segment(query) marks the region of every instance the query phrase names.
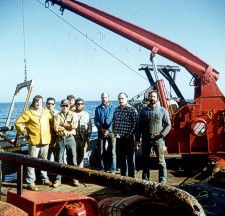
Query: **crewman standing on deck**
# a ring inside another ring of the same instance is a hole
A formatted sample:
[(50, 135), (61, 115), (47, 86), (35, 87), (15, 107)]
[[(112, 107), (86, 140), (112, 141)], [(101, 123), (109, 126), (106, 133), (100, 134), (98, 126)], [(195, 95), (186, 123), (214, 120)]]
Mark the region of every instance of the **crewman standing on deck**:
[(167, 179), (167, 168), (164, 154), (165, 150), (165, 143), (164, 139), (169, 132), (171, 128), (171, 124), (168, 112), (165, 108), (160, 106), (159, 101), (159, 95), (157, 90), (151, 90), (148, 95), (149, 104), (141, 110), (139, 117), (139, 121), (136, 136), (136, 145), (138, 149), (140, 145), (140, 138), (142, 138), (142, 161), (143, 167), (142, 180), (149, 180), (150, 176), (150, 154), (153, 149), (156, 154), (158, 162), (159, 168), (159, 183), (166, 183)]
[[(55, 157), (55, 153), (56, 137), (56, 133), (54, 129), (54, 124), (51, 128), (51, 142), (49, 146), (48, 156), (48, 160), (51, 160), (53, 155), (53, 162)], [(59, 111), (55, 109), (55, 98), (51, 97), (48, 97), (46, 103), (46, 108), (50, 110), (53, 117), (57, 114), (59, 113)]]
[(119, 157), (119, 163), (121, 171), (121, 175), (124, 176), (135, 177), (136, 175), (135, 159), (136, 153), (135, 143), (134, 136), (136, 131), (138, 118), (138, 113), (136, 109), (130, 105), (128, 104), (127, 99), (128, 97), (126, 93), (122, 92), (118, 94), (118, 100), (120, 105), (116, 108), (114, 112), (112, 126), (113, 132), (116, 137), (116, 141), (117, 145), (116, 144), (117, 160)]
[(76, 110), (75, 101), (76, 100), (75, 96), (71, 94), (72, 95), (68, 95), (66, 99), (69, 100), (70, 104), (69, 110), (70, 109), (71, 111), (75, 111)]
[(80, 98), (77, 98), (75, 102), (76, 109), (75, 114), (77, 115), (78, 119), (78, 126), (76, 130), (75, 141), (76, 139), (77, 149), (77, 162), (79, 167), (82, 168), (84, 167), (84, 156), (86, 152), (92, 131), (92, 126), (90, 117), (89, 113), (84, 110), (84, 99)]
[[(76, 109), (75, 102), (76, 99), (74, 95), (71, 94), (66, 96), (68, 97), (65, 99), (69, 100), (70, 103), (69, 110), (75, 112)], [(67, 163), (68, 165), (68, 161), (64, 161)], [(67, 157), (66, 158), (67, 160)]]
[[(53, 118), (51, 112), (47, 109), (43, 108), (43, 99), (41, 95), (36, 95), (33, 99), (32, 103), (30, 107), (26, 112), (19, 116), (15, 123), (15, 128), (17, 129), (18, 133), (23, 135), (27, 137), (29, 146), (29, 156), (30, 156), (47, 160), (49, 145), (51, 142), (51, 124), (53, 124)], [(27, 167), (27, 172), (26, 179), (28, 186), (29, 190), (37, 191), (38, 189), (35, 184), (36, 178), (35, 172), (35, 168), (31, 167)], [(52, 182), (50, 181), (46, 171), (41, 171), (42, 184), (51, 186)]]
[[(69, 110), (70, 104), (69, 100), (65, 99), (60, 102), (61, 112), (57, 114), (54, 118), (54, 128), (57, 134), (56, 150), (56, 155), (55, 162), (62, 163), (63, 163), (64, 153), (66, 149), (67, 152), (67, 161), (68, 165), (72, 165), (77, 166), (77, 165), (76, 142), (74, 137), (76, 133), (76, 130), (78, 122), (77, 115), (76, 117), (75, 112)], [(57, 187), (62, 184), (61, 183), (61, 175), (57, 175), (55, 181), (53, 185), (53, 187)], [(76, 183), (77, 180), (74, 180), (73, 183), (74, 186), (78, 186)]]
[(102, 103), (98, 106), (96, 107), (95, 112), (95, 117), (94, 121), (96, 126), (98, 130), (98, 145), (97, 149), (99, 153), (98, 152), (98, 156), (100, 156), (100, 165), (101, 171), (107, 172), (108, 166), (109, 164), (110, 173), (115, 174), (116, 170), (117, 170), (116, 151), (116, 138), (112, 132), (112, 124), (113, 114), (115, 110), (116, 107), (109, 101), (109, 95), (106, 91), (101, 94), (101, 99)]

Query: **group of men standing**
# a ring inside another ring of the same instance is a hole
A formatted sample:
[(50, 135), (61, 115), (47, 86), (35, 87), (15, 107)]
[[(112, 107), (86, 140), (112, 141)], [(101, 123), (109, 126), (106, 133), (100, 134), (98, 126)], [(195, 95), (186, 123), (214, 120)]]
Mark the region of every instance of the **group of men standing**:
[(115, 173), (118, 167), (120, 168), (120, 172), (122, 176), (136, 177), (136, 164), (135, 166), (136, 153), (142, 142), (142, 166), (143, 170), (142, 175), (143, 180), (150, 180), (150, 156), (153, 149), (158, 159), (159, 176), (159, 183), (166, 183), (167, 177), (167, 170), (164, 153), (166, 148), (164, 139), (171, 129), (171, 122), (167, 110), (159, 105), (159, 93), (155, 90), (153, 90), (148, 93), (148, 105), (142, 108), (139, 114), (135, 108), (127, 103), (128, 98), (127, 94), (123, 92), (119, 93), (118, 98), (119, 105), (117, 108), (110, 102), (108, 93), (102, 93), (101, 97), (102, 103), (95, 109), (95, 124), (98, 130), (98, 136), (100, 147), (101, 170), (106, 172), (108, 159), (107, 150), (108, 148), (111, 152), (110, 173)]
[(102, 103), (96, 108), (95, 113), (95, 124), (98, 130), (98, 137), (100, 144), (100, 150), (101, 168), (102, 172), (107, 170), (107, 156), (106, 145), (111, 151), (111, 161), (110, 172), (115, 174), (118, 166), (120, 167), (121, 175), (126, 176), (135, 177), (135, 149), (134, 136), (136, 131), (138, 120), (138, 113), (135, 108), (128, 104), (127, 99), (127, 93), (121, 92), (118, 96), (119, 107), (115, 107), (112, 103), (109, 102), (109, 93), (102, 93), (101, 97)]
[[(136, 177), (136, 171), (135, 160), (136, 152), (142, 142), (142, 153), (143, 169), (142, 180), (149, 180), (150, 176), (150, 153), (153, 148), (158, 159), (159, 169), (159, 183), (166, 183), (167, 173), (165, 158), (164, 156), (165, 146), (164, 138), (169, 133), (171, 126), (170, 119), (167, 111), (158, 104), (159, 96), (157, 91), (153, 90), (148, 95), (149, 104), (141, 110), (139, 114), (135, 108), (128, 104), (128, 96), (123, 92), (119, 93), (118, 98), (119, 106), (117, 107), (110, 102), (108, 93), (104, 91), (101, 95), (101, 99), (102, 103), (96, 107), (94, 122), (98, 130), (98, 151), (100, 169), (105, 172), (109, 169), (110, 173), (115, 174), (119, 167), (122, 176)], [(83, 161), (89, 139), (92, 131), (91, 120), (89, 114), (84, 109), (84, 100), (81, 98), (75, 99), (73, 95), (69, 95), (66, 99), (62, 100), (60, 104), (61, 109), (58, 113), (54, 111), (55, 98), (48, 98), (46, 104), (48, 109), (43, 108), (43, 98), (40, 96), (35, 96), (29, 110), (22, 114), (14, 124), (18, 132), (28, 137), (29, 149), (29, 155), (49, 160), (53, 152), (55, 162), (63, 163), (65, 148), (67, 153), (67, 164), (76, 166), (83, 167)], [(39, 190), (35, 185), (35, 175), (34, 168), (28, 167), (26, 180), (28, 184), (28, 188), (32, 190)], [(46, 185), (52, 185), (45, 171), (41, 171), (42, 183)], [(53, 184), (54, 187), (58, 187), (61, 183), (61, 176), (57, 175)], [(78, 180), (73, 179), (74, 187), (79, 185)]]
[[(87, 142), (89, 141), (92, 130), (91, 120), (89, 114), (84, 109), (84, 100), (80, 98), (75, 99), (74, 95), (68, 95), (67, 99), (63, 99), (60, 104), (61, 111), (54, 110), (55, 104), (55, 99), (51, 97), (47, 99), (46, 106), (44, 109), (42, 96), (36, 95), (33, 99), (32, 103), (29, 109), (20, 116), (18, 118), (15, 123), (17, 131), (27, 137), (29, 148), (29, 156), (44, 159), (50, 159), (53, 157), (55, 162), (64, 163), (65, 161), (65, 150), (66, 152), (66, 164), (77, 166), (82, 168), (84, 156), (87, 146)], [(36, 191), (38, 189), (35, 183), (36, 180), (35, 169), (31, 167), (27, 167), (27, 171), (26, 180), (28, 185), (28, 189)], [(57, 187), (61, 184), (61, 175), (56, 175), (54, 183), (50, 181), (46, 171), (40, 171), (42, 184)], [(79, 186), (79, 180), (73, 179), (73, 186)]]

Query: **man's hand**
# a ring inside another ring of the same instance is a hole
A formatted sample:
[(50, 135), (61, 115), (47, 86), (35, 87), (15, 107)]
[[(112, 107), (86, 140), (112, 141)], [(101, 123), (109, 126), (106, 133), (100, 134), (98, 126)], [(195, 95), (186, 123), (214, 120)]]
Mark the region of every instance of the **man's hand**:
[(161, 133), (159, 134), (155, 134), (154, 139), (154, 140), (158, 140), (164, 137), (162, 135)]
[(58, 127), (58, 131), (64, 131), (65, 129), (63, 126), (59, 125)]
[(90, 139), (91, 134), (89, 133), (87, 136), (85, 141), (88, 142)]
[(27, 130), (26, 129), (21, 133), (25, 136), (28, 136)]
[(105, 129), (101, 129), (102, 135), (105, 137), (108, 135), (109, 131)]
[(140, 149), (141, 143), (139, 142), (135, 142), (136, 149), (139, 150)]
[(67, 129), (72, 129), (72, 127), (71, 123), (65, 122), (59, 125)]
[(127, 139), (131, 137), (131, 135), (129, 134), (125, 134), (125, 138), (127, 138)]

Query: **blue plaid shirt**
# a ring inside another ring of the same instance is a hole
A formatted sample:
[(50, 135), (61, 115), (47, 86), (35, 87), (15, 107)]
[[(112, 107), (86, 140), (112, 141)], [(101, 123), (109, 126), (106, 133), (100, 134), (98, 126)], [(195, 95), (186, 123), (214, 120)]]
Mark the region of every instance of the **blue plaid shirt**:
[(138, 118), (138, 113), (136, 109), (130, 105), (128, 105), (123, 109), (119, 106), (115, 109), (113, 117), (112, 127), (116, 136), (124, 136), (127, 134), (131, 135), (134, 134), (135, 134), (137, 126)]

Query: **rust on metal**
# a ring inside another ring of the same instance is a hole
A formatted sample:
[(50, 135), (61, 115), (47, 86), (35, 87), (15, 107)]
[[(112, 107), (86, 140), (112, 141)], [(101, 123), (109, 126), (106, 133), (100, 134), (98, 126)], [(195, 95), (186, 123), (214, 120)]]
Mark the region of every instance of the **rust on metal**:
[(0, 210), (1, 216), (10, 216), (14, 215), (19, 216), (28, 216), (28, 214), (19, 208), (9, 203), (8, 203), (1, 201), (0, 202)]
[(31, 157), (24, 155), (14, 153), (2, 152), (0, 154), (0, 160), (3, 160), (13, 162), (17, 164), (21, 164), (43, 170), (69, 177), (78, 179), (82, 182), (95, 184), (101, 186), (108, 187), (120, 190), (125, 191), (131, 194), (144, 196), (155, 202), (162, 203), (181, 209), (185, 214), (187, 213), (190, 215), (198, 215), (204, 216), (205, 214), (203, 209), (196, 198), (188, 193), (180, 189), (171, 186), (149, 181), (145, 182), (141, 180), (129, 177), (119, 176), (98, 171), (92, 170), (85, 168), (80, 168), (73, 166), (58, 163)]

